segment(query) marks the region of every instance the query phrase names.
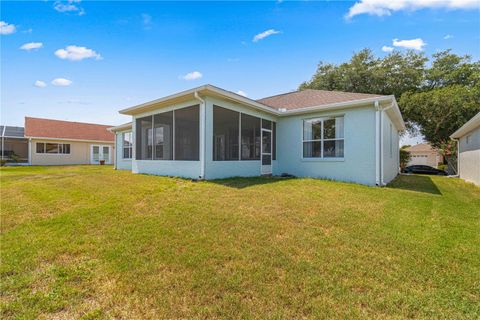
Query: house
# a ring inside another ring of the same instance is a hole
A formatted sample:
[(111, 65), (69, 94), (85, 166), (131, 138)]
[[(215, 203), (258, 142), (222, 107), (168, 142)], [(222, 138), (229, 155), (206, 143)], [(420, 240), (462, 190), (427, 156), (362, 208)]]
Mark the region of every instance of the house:
[(457, 155), (458, 163), (458, 172), (461, 179), (480, 185), (480, 112), (471, 119), (449, 137), (457, 141), (458, 157)]
[(185, 177), (195, 179), (214, 179), (238, 176), (279, 175), (285, 173), (297, 176), (333, 179), (372, 185), (384, 185), (397, 176), (399, 169), (399, 133), (406, 128), (394, 96), (315, 90), (305, 90), (254, 100), (211, 85), (205, 85), (121, 110), (120, 114), (132, 116), (133, 122), (109, 129), (116, 134), (117, 155), (115, 167), (138, 173)]
[(24, 127), (4, 126), (0, 126), (1, 144), (1, 159), (7, 163), (24, 164), (28, 164), (28, 140), (24, 136)]
[(415, 165), (427, 165), (432, 167), (437, 168), (439, 163), (443, 163), (443, 157), (438, 150), (433, 148), (430, 144), (426, 143), (422, 143), (404, 149), (411, 153), (411, 158), (409, 162), (408, 161), (408, 166)]
[(63, 165), (86, 164), (97, 164), (103, 159), (107, 165), (114, 162), (114, 134), (107, 130), (111, 126), (95, 124), (65, 121), (25, 117), (25, 138), (28, 139), (28, 163), (32, 165)]

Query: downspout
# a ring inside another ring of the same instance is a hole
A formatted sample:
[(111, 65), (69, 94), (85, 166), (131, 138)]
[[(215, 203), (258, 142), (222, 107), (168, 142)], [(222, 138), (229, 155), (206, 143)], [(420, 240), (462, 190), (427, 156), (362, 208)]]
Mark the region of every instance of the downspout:
[(195, 91), (194, 94), (194, 98), (200, 101), (200, 156), (200, 174), (199, 178), (204, 180), (205, 176), (205, 133), (206, 111), (206, 107), (205, 100), (200, 97), (197, 91)]
[(29, 138), (28, 143), (28, 164), (31, 165), (32, 165), (32, 138)]
[(380, 107), (379, 102), (378, 100), (374, 102), (375, 112), (375, 178), (376, 184), (377, 186), (381, 186), (380, 167), (381, 158), (380, 151), (380, 142), (381, 144), (380, 137)]
[[(114, 170), (117, 170), (117, 155), (118, 151), (117, 146), (117, 132), (114, 132), (115, 137), (114, 144)], [(123, 148), (122, 151), (123, 153)]]

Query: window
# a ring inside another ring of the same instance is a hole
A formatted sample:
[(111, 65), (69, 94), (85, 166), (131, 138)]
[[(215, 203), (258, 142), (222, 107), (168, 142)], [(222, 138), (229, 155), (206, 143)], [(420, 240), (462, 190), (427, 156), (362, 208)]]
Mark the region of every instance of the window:
[(239, 160), (239, 119), (240, 113), (216, 106), (214, 106), (213, 113), (213, 161)]
[(261, 119), (259, 118), (244, 114), (241, 114), (241, 160), (260, 160), (260, 148), (261, 140), (260, 123)]
[(136, 160), (199, 160), (199, 105), (193, 106), (162, 113), (142, 118), (136, 119)]
[(471, 135), (467, 135), (466, 138), (466, 144), (469, 144), (470, 143)]
[(53, 143), (49, 143), (37, 142), (36, 145), (36, 153), (37, 153), (46, 154), (44, 153), (53, 154), (70, 154), (70, 144)]
[(154, 115), (154, 159), (159, 160), (173, 160), (173, 111)]
[(303, 158), (343, 158), (344, 154), (344, 117), (332, 117), (330, 118), (321, 118), (304, 120), (303, 125)]
[(175, 110), (174, 114), (175, 120), (175, 160), (199, 160), (199, 106), (197, 105), (191, 107)]
[(36, 153), (45, 153), (45, 143), (36, 143)]
[(150, 116), (142, 118), (136, 120), (136, 160), (151, 160), (152, 158), (153, 141), (152, 136), (153, 128), (152, 124), (153, 116)]
[(123, 159), (131, 159), (132, 157), (132, 132), (126, 132), (122, 134), (123, 148)]

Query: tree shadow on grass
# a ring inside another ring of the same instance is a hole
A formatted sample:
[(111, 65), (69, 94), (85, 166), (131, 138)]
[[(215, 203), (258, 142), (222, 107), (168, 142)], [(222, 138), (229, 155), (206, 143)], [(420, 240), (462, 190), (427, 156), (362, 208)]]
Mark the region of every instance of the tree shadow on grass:
[(436, 185), (429, 176), (425, 175), (400, 175), (386, 186), (387, 188), (407, 190), (416, 192), (420, 192), (433, 194), (438, 195), (442, 195), (441, 191), (440, 191)]
[(265, 176), (261, 176), (257, 177), (237, 177), (222, 179), (209, 180), (209, 182), (222, 185), (228, 187), (232, 188), (241, 189), (259, 185), (270, 184), (284, 181), (294, 179), (296, 178), (292, 177), (266, 176)]

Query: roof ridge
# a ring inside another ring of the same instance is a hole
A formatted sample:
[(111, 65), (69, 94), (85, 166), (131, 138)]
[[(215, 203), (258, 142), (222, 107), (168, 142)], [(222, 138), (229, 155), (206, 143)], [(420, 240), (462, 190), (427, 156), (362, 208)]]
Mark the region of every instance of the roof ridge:
[(255, 100), (257, 101), (276, 97), (290, 94), (299, 93), (303, 91), (325, 92), (328, 93), (335, 93), (354, 94), (374, 95), (379, 96), (388, 96), (386, 95), (379, 94), (373, 93), (353, 92), (352, 92), (336, 90), (332, 90), (316, 89), (307, 88), (307, 89), (293, 91), (279, 94), (265, 97)]

